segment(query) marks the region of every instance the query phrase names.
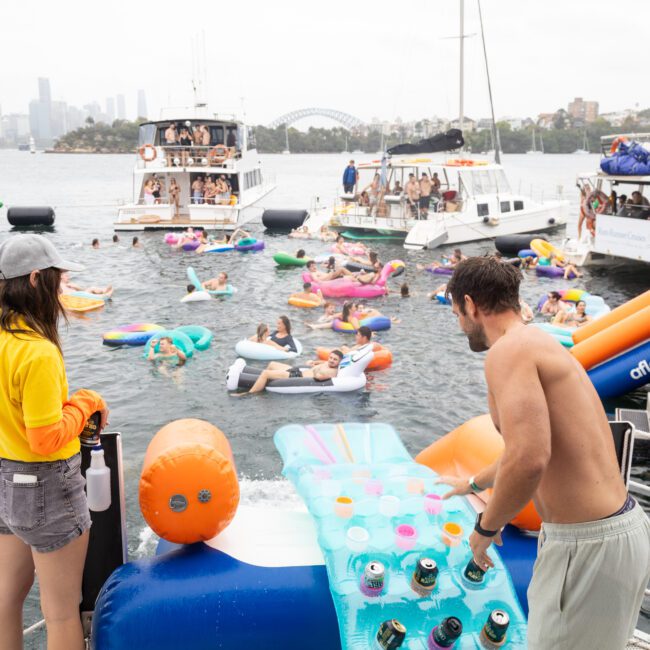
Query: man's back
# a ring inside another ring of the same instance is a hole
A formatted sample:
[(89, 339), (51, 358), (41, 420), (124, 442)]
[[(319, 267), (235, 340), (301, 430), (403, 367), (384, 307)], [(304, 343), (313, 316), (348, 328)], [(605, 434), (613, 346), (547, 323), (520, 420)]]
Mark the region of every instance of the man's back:
[[(551, 435), (551, 456), (534, 498), (537, 508), (544, 521), (551, 523), (573, 523), (598, 520), (611, 514), (623, 505), (626, 497), (626, 489), (619, 470), (612, 437), (607, 418), (599, 398), (585, 371), (569, 352), (548, 335), (534, 327), (523, 326), (507, 333), (492, 346), (486, 360), (486, 371), (490, 393), (490, 409), (495, 422), (499, 427), (499, 402), (493, 397), (495, 383), (507, 382), (513, 388), (524, 392), (530, 381), (541, 384), (547, 406)], [(537, 432), (530, 430), (528, 435), (535, 436)]]

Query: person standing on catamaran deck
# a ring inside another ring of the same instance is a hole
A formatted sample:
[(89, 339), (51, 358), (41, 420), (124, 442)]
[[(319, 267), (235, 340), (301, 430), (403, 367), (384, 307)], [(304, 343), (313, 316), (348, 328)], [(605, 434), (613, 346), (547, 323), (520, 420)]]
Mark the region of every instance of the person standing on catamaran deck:
[(352, 194), (357, 183), (359, 175), (354, 163), (354, 160), (350, 160), (349, 165), (345, 169), (343, 175), (343, 181), (344, 193), (348, 194)]
[(476, 563), (486, 571), (494, 565), (487, 551), (493, 542), (500, 544), (500, 531), (532, 498), (543, 522), (539, 537), (538, 554), (528, 592), (529, 611), (528, 650), (622, 650), (632, 635), (650, 574), (650, 521), (638, 503), (628, 494), (618, 466), (612, 435), (602, 404), (586, 372), (575, 358), (549, 335), (521, 321), (519, 297), (520, 271), (491, 257), (475, 257), (459, 262), (447, 286), (446, 296), (453, 299), (453, 310), (473, 352), (487, 351), (485, 367), (490, 413), (506, 444), (501, 458), (468, 480), (442, 476), (439, 481), (454, 486), (445, 498), (494, 488), (484, 512), (479, 515), (469, 543)]

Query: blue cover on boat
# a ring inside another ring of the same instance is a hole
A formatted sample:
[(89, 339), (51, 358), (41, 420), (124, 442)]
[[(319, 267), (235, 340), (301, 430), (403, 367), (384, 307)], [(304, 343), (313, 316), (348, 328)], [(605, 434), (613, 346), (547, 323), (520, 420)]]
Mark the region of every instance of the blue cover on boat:
[[(344, 423), (346, 424), (288, 425), (275, 432), (275, 443), (284, 461), (284, 473), (295, 485), (315, 520), (319, 543), (324, 555), (340, 628), (342, 647), (346, 650), (366, 650), (371, 647), (381, 622), (397, 618), (408, 630), (403, 648), (424, 649), (430, 631), (447, 616), (457, 616), (463, 622), (463, 634), (454, 646), (459, 650), (480, 647), (479, 634), (492, 609), (504, 609), (509, 615), (508, 646), (525, 647), (526, 621), (504, 562), (495, 550), (490, 551), (496, 567), (487, 573), (482, 586), (468, 585), (462, 574), (472, 555), (467, 541), (476, 516), (464, 498), (445, 500), (441, 514), (426, 512), (427, 495), (442, 495), (450, 488), (435, 483), (437, 475), (430, 469), (413, 461), (393, 428), (386, 424)], [(434, 559), (439, 569), (437, 584), (429, 596), (421, 597), (411, 588), (411, 581), (418, 559), (424, 557)], [(366, 596), (360, 588), (365, 566), (372, 561), (382, 562), (386, 571), (384, 588), (379, 596)], [(443, 543), (442, 526), (451, 522), (461, 527), (463, 534), (458, 546)], [(416, 530), (409, 543), (397, 545), (397, 530), (402, 527)], [(397, 514), (388, 514), (383, 498), (387, 496), (398, 497)], [(370, 536), (365, 545), (357, 541), (364, 538), (358, 529), (364, 529)], [(356, 543), (348, 537), (352, 528), (358, 535)]]
[(650, 175), (650, 152), (640, 144), (634, 141), (629, 143), (621, 142), (618, 147), (617, 151), (612, 155), (601, 160), (600, 166), (602, 171), (608, 174), (617, 175)]

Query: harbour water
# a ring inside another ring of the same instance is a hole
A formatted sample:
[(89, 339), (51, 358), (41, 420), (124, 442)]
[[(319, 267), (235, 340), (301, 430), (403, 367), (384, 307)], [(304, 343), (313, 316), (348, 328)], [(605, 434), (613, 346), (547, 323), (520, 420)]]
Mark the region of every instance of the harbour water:
[[(260, 253), (197, 254), (171, 250), (163, 241), (163, 233), (137, 233), (145, 248), (130, 248), (132, 234), (121, 232), (119, 245), (111, 243), (117, 202), (131, 197), (133, 155), (29, 155), (15, 151), (0, 151), (1, 196), (5, 205), (52, 205), (58, 215), (54, 231), (48, 235), (66, 256), (87, 266), (72, 279), (80, 285), (113, 285), (116, 294), (103, 310), (79, 318), (73, 316), (64, 332), (64, 347), (71, 391), (84, 386), (100, 391), (111, 408), (111, 429), (123, 432), (129, 549), (132, 556), (153, 552), (155, 541), (139, 513), (138, 480), (146, 445), (156, 431), (170, 420), (187, 417), (205, 418), (223, 430), (232, 444), (246, 502), (293, 506), (298, 501), (288, 483), (280, 479), (281, 462), (271, 440), (275, 430), (290, 422), (365, 421), (390, 422), (400, 433), (413, 454), (471, 417), (487, 411), (482, 355), (471, 352), (449, 308), (427, 300), (425, 295), (443, 281), (444, 277), (416, 271), (415, 264), (434, 260), (441, 251), (406, 252), (399, 243), (376, 245), (381, 260), (404, 259), (408, 267), (404, 276), (390, 282), (391, 295), (373, 302), (373, 307), (402, 321), (376, 338), (393, 350), (394, 362), (389, 370), (370, 374), (366, 390), (350, 394), (298, 395), (262, 394), (251, 398), (231, 399), (225, 388), (225, 373), (235, 358), (234, 343), (253, 332), (261, 320), (273, 325), (280, 314), (288, 315), (308, 357), (317, 345), (335, 346), (347, 337), (327, 330), (313, 332), (304, 325), (319, 314), (287, 306), (287, 296), (301, 287), (300, 269), (277, 270), (271, 256), (276, 252), (305, 248), (309, 256), (326, 252), (329, 245), (314, 241), (299, 241), (264, 233), (258, 216), (250, 226), (254, 236), (265, 239), (267, 249)], [(130, 322), (151, 322), (170, 327), (193, 324), (209, 327), (215, 334), (211, 349), (199, 353), (173, 377), (161, 375), (142, 356), (142, 348), (115, 349), (102, 346), (102, 332)], [(266, 171), (274, 175), (279, 189), (264, 199), (262, 207), (309, 208), (315, 197), (328, 206), (340, 188), (340, 177), (349, 156), (336, 155), (261, 156)], [(576, 173), (597, 169), (598, 156), (547, 155), (539, 156), (511, 155), (503, 161), (513, 188), (551, 199), (561, 190), (577, 214)], [(649, 271), (633, 267), (616, 270), (586, 271), (583, 279), (570, 282), (526, 276), (521, 294), (533, 307), (547, 290), (575, 286), (601, 296), (613, 307), (650, 287)], [(189, 264), (203, 280), (225, 270), (238, 292), (228, 299), (182, 304)], [(648, 450), (639, 446), (635, 477), (648, 480), (650, 469)], [(466, 254), (481, 254), (494, 249), (486, 240), (461, 247)], [(32, 595), (26, 625), (40, 617)], [(399, 298), (399, 283), (408, 282), (413, 297)], [(10, 231), (2, 210), (0, 239)], [(89, 244), (97, 236), (102, 246), (94, 251)], [(558, 242), (563, 231), (552, 234)]]

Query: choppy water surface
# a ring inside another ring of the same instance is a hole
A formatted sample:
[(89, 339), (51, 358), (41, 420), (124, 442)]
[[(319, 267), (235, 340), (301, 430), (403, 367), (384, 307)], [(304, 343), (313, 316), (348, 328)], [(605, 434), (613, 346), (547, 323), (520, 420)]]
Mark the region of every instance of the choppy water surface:
[[(47, 155), (4, 151), (0, 152), (1, 200), (7, 205), (53, 205), (57, 212), (56, 230), (48, 235), (67, 256), (86, 265), (87, 270), (73, 277), (81, 285), (113, 284), (115, 296), (102, 311), (71, 319), (65, 334), (65, 354), (71, 391), (84, 386), (100, 391), (111, 408), (111, 429), (123, 431), (127, 513), (131, 553), (144, 553), (152, 548), (137, 502), (137, 485), (144, 452), (153, 434), (170, 420), (186, 417), (204, 418), (221, 428), (231, 441), (240, 474), (246, 477), (243, 497), (248, 501), (296, 502), (286, 483), (279, 481), (281, 462), (272, 442), (273, 433), (285, 423), (357, 420), (385, 421), (394, 424), (413, 454), (469, 418), (486, 411), (486, 388), (482, 369), (483, 355), (471, 353), (449, 309), (426, 299), (426, 294), (445, 279), (415, 270), (415, 264), (433, 260), (440, 252), (406, 252), (400, 244), (377, 244), (381, 260), (404, 259), (408, 266), (405, 276), (391, 282), (394, 294), (371, 302), (386, 315), (399, 317), (402, 321), (376, 339), (392, 348), (395, 363), (389, 370), (370, 374), (366, 391), (312, 396), (267, 394), (241, 399), (230, 398), (225, 388), (225, 372), (235, 359), (234, 346), (238, 340), (253, 333), (260, 320), (273, 324), (280, 314), (288, 314), (308, 356), (316, 345), (337, 345), (347, 337), (328, 330), (310, 331), (304, 323), (319, 314), (287, 306), (287, 296), (301, 287), (300, 269), (277, 270), (271, 255), (304, 247), (310, 256), (328, 251), (328, 244), (265, 234), (258, 218), (251, 226), (254, 235), (265, 240), (267, 249), (261, 253), (196, 254), (171, 250), (163, 241), (163, 233), (136, 233), (144, 244), (144, 250), (131, 249), (129, 233), (121, 233), (118, 246), (111, 243), (117, 201), (131, 196), (133, 156)], [(115, 349), (102, 346), (102, 333), (118, 325), (146, 321), (170, 327), (192, 324), (207, 326), (216, 334), (211, 349), (197, 354), (173, 379), (160, 374), (142, 358), (142, 348)], [(275, 175), (279, 189), (262, 201), (264, 207), (308, 208), (316, 196), (327, 206), (335, 195), (348, 156), (262, 156), (267, 171)], [(504, 163), (513, 187), (551, 197), (561, 188), (576, 208), (575, 173), (597, 168), (596, 156), (506, 156)], [(649, 274), (637, 267), (627, 270), (586, 272), (584, 279), (570, 283), (527, 275), (522, 287), (523, 297), (533, 306), (547, 290), (575, 285), (602, 296), (613, 307), (650, 287)], [(225, 270), (238, 291), (231, 299), (183, 304), (187, 266), (192, 264), (202, 280)], [(462, 246), (466, 254), (480, 254), (493, 250), (489, 241)], [(398, 292), (400, 282), (408, 281), (413, 297), (401, 300)], [(99, 236), (102, 248), (93, 251), (89, 242)], [(0, 237), (6, 236), (9, 227), (2, 215)], [(647, 462), (634, 473), (647, 475)]]

